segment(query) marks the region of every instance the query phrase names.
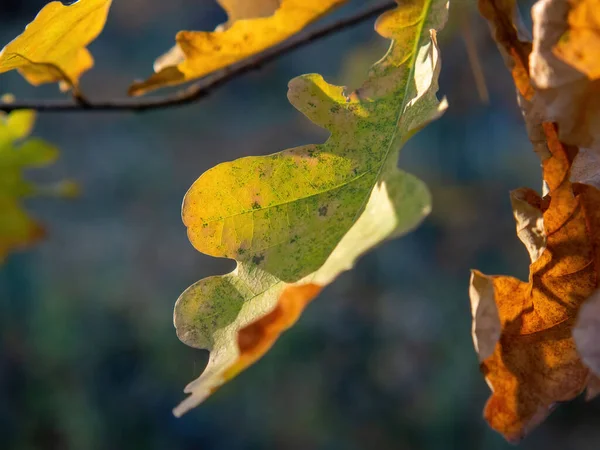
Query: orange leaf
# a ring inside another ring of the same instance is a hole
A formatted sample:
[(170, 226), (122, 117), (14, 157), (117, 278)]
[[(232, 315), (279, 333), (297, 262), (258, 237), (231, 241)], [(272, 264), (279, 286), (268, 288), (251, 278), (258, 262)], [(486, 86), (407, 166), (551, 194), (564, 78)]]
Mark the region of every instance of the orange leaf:
[(273, 311), (267, 315), (241, 329), (238, 334), (238, 344), (240, 352), (239, 359), (227, 371), (224, 376), (225, 379), (230, 379), (262, 357), (272, 346), (282, 333), (294, 325), (307, 305), (318, 295), (322, 287), (316, 284), (310, 284), (290, 286), (285, 289), (279, 298), (277, 305)]
[[(491, 355), (482, 355), (481, 368), (493, 392), (486, 406), (484, 414), (491, 426), (512, 441), (518, 440), (547, 417), (555, 403), (572, 399), (584, 390), (590, 379), (589, 371), (580, 358), (572, 334), (578, 312), (581, 306), (597, 287), (600, 263), (600, 191), (592, 186), (570, 182), (570, 169), (578, 149), (565, 146), (559, 142), (554, 124), (543, 124), (552, 156), (543, 162), (544, 178), (549, 188), (549, 194), (543, 198), (526, 197), (530, 206), (542, 211), (545, 236), (545, 248), (531, 264), (528, 284), (508, 276), (486, 276), (474, 271), (472, 290), (480, 295), (471, 298), (479, 304), (495, 302), (501, 327), (501, 333)], [(488, 291), (481, 289), (487, 280)]]

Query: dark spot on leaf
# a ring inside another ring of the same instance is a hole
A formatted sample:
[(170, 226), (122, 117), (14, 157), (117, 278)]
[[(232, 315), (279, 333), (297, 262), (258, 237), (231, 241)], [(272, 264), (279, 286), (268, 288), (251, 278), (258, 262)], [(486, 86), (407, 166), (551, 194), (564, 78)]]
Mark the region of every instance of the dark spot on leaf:
[(255, 265), (259, 265), (265, 258), (265, 256), (263, 255), (257, 255), (252, 258), (252, 261)]
[(326, 216), (328, 211), (328, 207), (326, 204), (318, 209), (319, 216)]
[(261, 207), (260, 203), (256, 201), (252, 204), (252, 208), (255, 209), (260, 209)]

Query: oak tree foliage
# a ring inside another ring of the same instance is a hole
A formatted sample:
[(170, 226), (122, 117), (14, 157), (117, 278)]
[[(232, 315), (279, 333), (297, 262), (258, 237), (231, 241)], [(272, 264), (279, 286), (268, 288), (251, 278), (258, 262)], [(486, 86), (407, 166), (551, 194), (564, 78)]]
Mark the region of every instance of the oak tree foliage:
[[(385, 241), (412, 231), (431, 210), (430, 194), (424, 182), (398, 168), (399, 151), (414, 134), (442, 115), (448, 103), (437, 96), (441, 57), (436, 38), (447, 22), (448, 0), (396, 0), (376, 20), (375, 32), (389, 42), (387, 53), (376, 56), (360, 87), (354, 91), (328, 83), (320, 74), (306, 74), (290, 80), (287, 96), (291, 104), (310, 121), (328, 131), (330, 137), (323, 143), (273, 151), (269, 156), (250, 156), (218, 165), (198, 176), (183, 200), (182, 215), (191, 244), (202, 253), (238, 262), (232, 273), (201, 279), (183, 292), (175, 304), (174, 320), (178, 337), (189, 346), (210, 350), (210, 359), (203, 373), (184, 389), (189, 395), (174, 411), (177, 416), (189, 411), (267, 352), (283, 332), (298, 320), (304, 308), (341, 273), (350, 269), (361, 255)], [(589, 399), (600, 393), (600, 128), (600, 3), (596, 0), (538, 0), (532, 8), (533, 29), (525, 30), (515, 0), (479, 0), (478, 4), (512, 76), (532, 146), (543, 168), (543, 195), (524, 187), (510, 193), (517, 234), (532, 259), (528, 281), (473, 271), (469, 288), (473, 317), (472, 334), (482, 373), (493, 391), (483, 413), (490, 425), (507, 439), (516, 442), (547, 417), (558, 402), (570, 400), (586, 389)], [(210, 79), (297, 37), (307, 27), (344, 5), (346, 0), (218, 0), (229, 19), (213, 31), (186, 30), (176, 33), (174, 47), (154, 61), (154, 73), (144, 80), (132, 81), (127, 94), (136, 98), (156, 89)], [(0, 53), (0, 74), (15, 69), (31, 84), (56, 83), (79, 104), (81, 111), (94, 107), (80, 90), (79, 80), (95, 63), (87, 46), (100, 35), (110, 15), (111, 0), (79, 0), (70, 4), (52, 1)], [(0, 263), (11, 252), (31, 244), (45, 235), (42, 225), (28, 215), (21, 201), (26, 197), (39, 194), (70, 195), (77, 189), (69, 182), (43, 187), (27, 181), (25, 170), (50, 164), (58, 157), (58, 149), (31, 134), (35, 111), (10, 108), (12, 99), (4, 98), (0, 120)]]

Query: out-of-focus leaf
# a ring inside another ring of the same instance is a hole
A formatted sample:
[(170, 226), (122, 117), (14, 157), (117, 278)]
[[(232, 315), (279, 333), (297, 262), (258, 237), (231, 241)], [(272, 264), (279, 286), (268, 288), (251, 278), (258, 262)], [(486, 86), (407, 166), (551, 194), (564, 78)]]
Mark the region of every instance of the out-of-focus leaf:
[(564, 0), (570, 6), (567, 17), (568, 29), (564, 32), (554, 48), (554, 53), (565, 62), (583, 73), (591, 80), (596, 80), (600, 78), (600, 0)]
[(426, 186), (418, 179), (397, 169), (398, 153), (404, 142), (425, 125), (440, 116), (447, 104), (436, 99), (440, 63), (435, 35), (446, 21), (448, 4), (443, 0), (413, 0), (399, 2), (399, 7), (382, 15), (375, 26), (378, 33), (392, 41), (389, 51), (371, 70), (361, 89), (347, 95), (343, 88), (329, 84), (319, 75), (305, 75), (290, 81), (288, 97), (294, 106), (315, 123), (330, 131), (331, 135), (325, 144), (299, 147), (268, 156), (244, 158), (219, 165), (203, 174), (190, 189), (184, 200), (183, 217), (192, 244), (200, 251), (218, 257), (236, 258), (238, 266), (231, 274), (200, 280), (182, 294), (175, 307), (175, 323), (179, 338), (190, 346), (209, 349), (211, 353), (208, 365), (202, 375), (185, 388), (190, 395), (174, 412), (179, 415), (200, 403), (217, 388), (263, 355), (280, 333), (296, 320), (300, 312), (322, 287), (330, 283), (342, 272), (351, 268), (360, 255), (386, 239), (399, 236), (417, 226), (430, 209), (430, 197)]
[(25, 28), (24, 32), (3, 48), (0, 54), (0, 73), (16, 69), (33, 85), (59, 81), (68, 88), (76, 88), (81, 75), (93, 66), (94, 61), (86, 46), (98, 36), (103, 29), (112, 0), (80, 0), (67, 6), (58, 1), (47, 4), (30, 24)]
[[(549, 194), (542, 199), (529, 190), (522, 191), (521, 200), (538, 210), (538, 214), (527, 213), (532, 219), (542, 213), (545, 239), (525, 239), (532, 259), (529, 283), (505, 276), (488, 276), (475, 272), (475, 279), (485, 279), (493, 288), (493, 292), (487, 294), (496, 304), (502, 328), (502, 332), (492, 355), (482, 360), (481, 368), (493, 393), (486, 406), (484, 414), (491, 426), (512, 441), (518, 440), (547, 417), (556, 402), (571, 400), (585, 388), (589, 380), (589, 371), (579, 356), (572, 333), (580, 307), (598, 286), (600, 275), (597, 262), (600, 257), (600, 191), (592, 186), (570, 182), (570, 171), (577, 149), (560, 144), (553, 124), (544, 124), (552, 156), (543, 162), (544, 179), (549, 187)], [(537, 241), (540, 249), (532, 251), (531, 245)]]
[[(570, 33), (568, 18), (572, 14), (571, 4), (581, 6), (587, 2), (569, 2), (565, 0), (539, 0), (532, 9), (532, 15), (534, 26), (534, 35), (533, 50), (530, 60), (532, 81), (536, 88), (536, 102), (538, 113), (544, 120), (558, 123), (560, 141), (570, 144), (600, 152), (600, 80), (591, 79), (575, 67), (567, 63), (557, 56), (556, 48), (563, 48), (563, 35)], [(598, 52), (598, 48), (590, 45), (586, 49), (585, 61), (595, 58), (593, 55)]]
[(592, 149), (580, 148), (572, 167), (571, 172), (571, 181), (574, 182), (591, 185), (600, 190), (600, 153), (593, 150)]
[(267, 49), (292, 36), (347, 0), (263, 0), (256, 2), (244, 2), (240, 0), (221, 0), (220, 2), (229, 14), (229, 22), (215, 32), (181, 31), (176, 35), (176, 45), (169, 52), (157, 59), (154, 66), (155, 74), (145, 81), (135, 82), (129, 89), (129, 95), (139, 95), (154, 89), (166, 86), (179, 84), (202, 77)]
[(22, 178), (24, 169), (42, 167), (50, 164), (59, 156), (56, 148), (39, 139), (33, 138), (25, 140), (31, 131), (35, 118), (34, 111), (20, 110), (8, 114), (0, 114), (0, 262), (2, 262), (8, 253), (12, 250), (26, 246), (36, 241), (44, 235), (43, 228), (36, 222), (30, 218), (20, 205), (20, 201), (24, 198), (38, 193), (38, 187)]

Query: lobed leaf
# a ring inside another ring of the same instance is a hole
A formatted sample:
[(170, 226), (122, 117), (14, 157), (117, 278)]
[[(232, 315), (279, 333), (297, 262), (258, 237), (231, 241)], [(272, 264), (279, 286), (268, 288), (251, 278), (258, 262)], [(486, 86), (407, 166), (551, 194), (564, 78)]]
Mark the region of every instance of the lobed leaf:
[[(481, 369), (493, 392), (483, 414), (492, 427), (511, 441), (517, 441), (547, 417), (557, 402), (570, 400), (579, 394), (590, 382), (590, 373), (580, 357), (572, 334), (580, 308), (599, 285), (600, 235), (600, 191), (593, 186), (570, 182), (571, 168), (578, 149), (560, 144), (554, 124), (545, 124), (551, 156), (543, 161), (544, 178), (550, 191), (543, 199), (530, 190), (519, 190), (518, 201), (527, 203), (527, 208), (514, 203), (521, 238), (528, 248), (531, 257), (530, 274), (528, 283), (506, 276), (486, 276), (474, 270), (471, 285), (471, 297), (475, 312), (481, 303), (489, 309), (494, 303), (501, 329), (494, 342), (486, 335), (475, 336), (476, 348), (480, 348), (476, 338), (484, 339), (490, 352), (480, 353)], [(539, 233), (540, 215), (543, 219), (543, 240)], [(474, 313), (474, 328), (478, 330), (478, 317)]]
[(49, 2), (25, 29), (24, 32), (3, 48), (0, 54), (0, 73), (16, 69), (33, 85), (54, 82), (61, 82), (69, 88), (77, 88), (80, 76), (94, 65), (93, 58), (86, 47), (98, 36), (103, 29), (112, 0), (80, 0), (67, 6), (58, 1)]
[(347, 0), (262, 0), (250, 2), (241, 0), (218, 0), (229, 15), (229, 21), (214, 32), (188, 31), (180, 31), (176, 37), (176, 45), (169, 52), (157, 59), (154, 66), (155, 74), (145, 81), (133, 83), (129, 90), (129, 95), (138, 95), (162, 87), (180, 84), (205, 76), (265, 50), (287, 39)]
[(290, 81), (288, 97), (293, 105), (315, 123), (330, 131), (330, 137), (324, 144), (303, 146), (267, 156), (243, 158), (219, 165), (203, 174), (191, 187), (184, 200), (182, 216), (191, 242), (199, 251), (218, 257), (235, 258), (239, 263), (231, 274), (203, 279), (186, 290), (176, 302), (174, 317), (178, 336), (186, 345), (211, 350), (209, 362), (203, 374), (184, 389), (190, 396), (174, 410), (177, 416), (197, 405), (224, 383), (262, 356), (282, 332), (294, 323), (305, 306), (343, 271), (350, 269), (359, 256), (384, 240), (402, 235), (417, 226), (430, 209), (430, 195), (425, 185), (415, 177), (397, 169), (399, 149), (417, 131), (442, 114), (447, 104), (436, 99), (440, 63), (435, 34), (446, 22), (448, 3), (443, 0), (411, 0), (382, 15), (376, 23), (377, 33), (391, 40), (389, 51), (372, 69), (362, 87), (348, 96), (342, 87), (329, 84), (319, 75), (304, 75)]

